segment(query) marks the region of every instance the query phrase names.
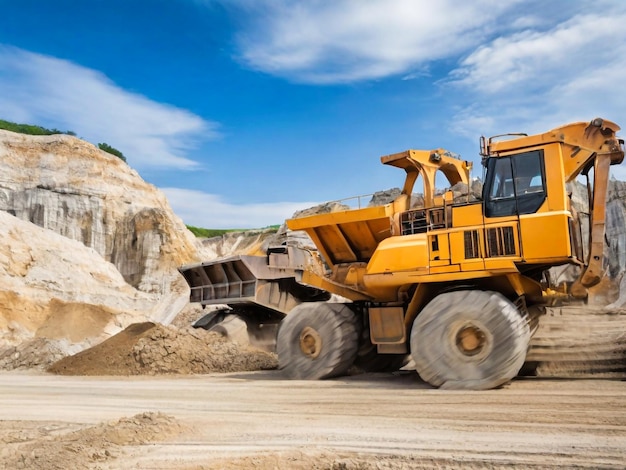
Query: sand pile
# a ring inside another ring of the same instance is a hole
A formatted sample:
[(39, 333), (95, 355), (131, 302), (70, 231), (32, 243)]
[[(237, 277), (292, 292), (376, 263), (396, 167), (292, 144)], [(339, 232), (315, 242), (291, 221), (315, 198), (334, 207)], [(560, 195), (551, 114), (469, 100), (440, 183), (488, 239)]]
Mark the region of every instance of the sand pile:
[(242, 346), (225, 338), (217, 333), (191, 328), (179, 329), (149, 322), (132, 325), (106, 341), (72, 356), (65, 357), (51, 366), (47, 371), (63, 375), (144, 375), (167, 374), (204, 374), (214, 372), (236, 372), (273, 369), (277, 367), (277, 355), (246, 346)]
[(187, 430), (172, 417), (159, 412), (145, 412), (129, 418), (122, 418), (118, 420), (68, 432), (50, 426), (43, 429), (34, 429), (31, 433), (26, 430), (13, 431), (9, 422), (0, 433), (0, 441), (3, 445), (0, 454), (0, 467), (9, 469), (44, 469), (48, 470), (83, 469), (94, 468), (94, 465), (103, 464), (118, 457), (123, 458), (124, 446), (143, 445), (151, 442), (167, 440)]

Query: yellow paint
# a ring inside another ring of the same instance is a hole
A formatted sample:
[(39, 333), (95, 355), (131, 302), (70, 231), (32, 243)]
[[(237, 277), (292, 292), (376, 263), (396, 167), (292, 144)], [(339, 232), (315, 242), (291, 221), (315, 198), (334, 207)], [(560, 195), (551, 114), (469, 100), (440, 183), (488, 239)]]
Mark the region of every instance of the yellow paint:
[(569, 212), (564, 211), (524, 215), (520, 217), (520, 232), (523, 243), (523, 256), (525, 261), (533, 260), (561, 258), (565, 261), (571, 256), (571, 251), (568, 225), (568, 221), (571, 216)]
[(427, 269), (429, 265), (429, 257), (427, 240), (425, 234), (418, 234), (409, 236), (397, 237), (393, 237), (383, 240), (378, 246), (367, 267), (367, 274), (371, 274), (410, 270), (415, 270), (417, 266), (422, 269)]
[(482, 223), (482, 203), (471, 203), (473, 204), (456, 207), (452, 207), (452, 222), (454, 227), (463, 227), (474, 226)]

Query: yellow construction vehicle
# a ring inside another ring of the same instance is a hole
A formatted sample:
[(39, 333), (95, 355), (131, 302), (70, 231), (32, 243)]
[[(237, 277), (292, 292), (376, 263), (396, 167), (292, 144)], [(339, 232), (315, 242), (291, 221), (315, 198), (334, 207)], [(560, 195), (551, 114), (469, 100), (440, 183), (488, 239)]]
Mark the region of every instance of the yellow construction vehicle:
[[(321, 256), (289, 245), (272, 248), (266, 256), (242, 256), (180, 268), (191, 287), (191, 300), (205, 305), (222, 303), (256, 313), (242, 315), (249, 327), (273, 325), (280, 368), (291, 378), (318, 379), (343, 375), (355, 362), (367, 370), (386, 370), (401, 367), (409, 353), (421, 378), (435, 387), (479, 389), (495, 388), (516, 376), (524, 362), (532, 334), (545, 303), (567, 296), (585, 299), (588, 288), (600, 282), (602, 271), (606, 196), (610, 165), (621, 163), (624, 157), (623, 140), (616, 138), (617, 124), (598, 118), (588, 123), (574, 123), (537, 135), (508, 135), (481, 139), (482, 162), (485, 169), (482, 196), (476, 200), (436, 188), (436, 175), (443, 175), (451, 188), (469, 188), (472, 164), (444, 150), (411, 150), (381, 157), (382, 163), (403, 169), (407, 175), (400, 195), (390, 204), (321, 214), (287, 220), (288, 229), (307, 232)], [(588, 237), (582, 236), (580, 220), (572, 207), (566, 184), (582, 177), (587, 179), (590, 213)], [(543, 276), (548, 268), (565, 264), (578, 265), (581, 274), (566, 292), (555, 292)], [(423, 198), (416, 207), (413, 190), (419, 179), (423, 185)], [(226, 312), (207, 321), (208, 326), (224, 319)]]

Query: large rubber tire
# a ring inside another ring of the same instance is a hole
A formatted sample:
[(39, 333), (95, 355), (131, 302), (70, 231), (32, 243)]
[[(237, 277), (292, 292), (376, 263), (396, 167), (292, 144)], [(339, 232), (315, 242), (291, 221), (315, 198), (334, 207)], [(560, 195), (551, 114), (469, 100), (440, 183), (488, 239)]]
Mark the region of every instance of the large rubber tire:
[(483, 390), (497, 387), (511, 380), (519, 371), (524, 363), (530, 340), (530, 328), (527, 321), (510, 301), (497, 292), (477, 291), (458, 291), (441, 294), (431, 301), (415, 319), (411, 334), (411, 353), (420, 377), (433, 386), (449, 389)]
[(289, 377), (295, 379), (323, 379), (335, 377), (345, 374), (353, 363), (357, 354), (358, 344), (358, 324), (356, 315), (346, 304), (336, 303), (316, 302), (314, 303), (302, 303), (289, 312), (280, 325), (277, 337), (277, 350), (280, 369)]

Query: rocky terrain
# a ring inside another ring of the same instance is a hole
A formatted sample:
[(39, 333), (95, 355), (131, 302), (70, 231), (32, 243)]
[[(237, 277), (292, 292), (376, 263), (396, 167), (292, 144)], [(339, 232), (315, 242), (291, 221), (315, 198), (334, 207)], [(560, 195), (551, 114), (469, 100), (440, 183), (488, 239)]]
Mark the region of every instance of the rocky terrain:
[[(69, 135), (31, 136), (0, 130), (0, 236), (5, 242), (0, 247), (0, 359), (0, 369), (46, 369), (55, 362), (97, 344), (96, 355), (101, 354), (112, 342), (101, 342), (110, 337), (118, 352), (107, 351), (105, 357), (130, 355), (131, 362), (120, 361), (118, 369), (106, 371), (88, 358), (79, 365), (82, 356), (56, 370), (62, 373), (99, 373), (193, 373), (274, 367), (275, 358), (263, 352), (248, 353), (214, 336), (199, 337), (202, 333), (188, 328), (193, 318), (186, 317), (188, 323), (166, 326), (188, 309), (189, 289), (177, 269), (181, 265), (228, 254), (263, 250), (275, 232), (266, 230), (227, 235), (207, 240), (197, 240), (172, 211), (162, 193), (147, 183), (121, 159), (100, 150), (88, 143)], [(146, 324), (153, 325), (147, 338), (136, 337), (129, 333)], [(175, 353), (161, 355), (165, 348)]]
[(144, 292), (164, 294), (172, 280), (172, 269), (190, 260), (198, 259), (194, 238), (179, 218), (175, 216), (163, 194), (145, 181), (122, 160), (72, 136), (63, 135), (41, 136), (28, 136), (0, 130), (0, 151), (2, 175), (0, 182), (0, 209), (24, 220), (79, 242), (99, 253), (104, 260), (113, 264), (128, 284)]
[(189, 289), (175, 269), (182, 264), (200, 259), (195, 238), (172, 211), (162, 193), (147, 183), (122, 160), (72, 136), (28, 136), (0, 130), (0, 229), (4, 243), (0, 249), (0, 327), (5, 333), (0, 340), (0, 355), (10, 347), (32, 349), (46, 346), (55, 351), (74, 352), (107, 337), (136, 322), (146, 321), (169, 322), (187, 303)]
[(197, 240), (201, 247), (202, 256), (202, 260), (209, 260), (236, 254), (265, 254), (268, 245), (274, 242), (276, 237), (276, 230), (266, 229), (264, 230), (251, 230), (239, 232), (229, 232), (220, 236)]

